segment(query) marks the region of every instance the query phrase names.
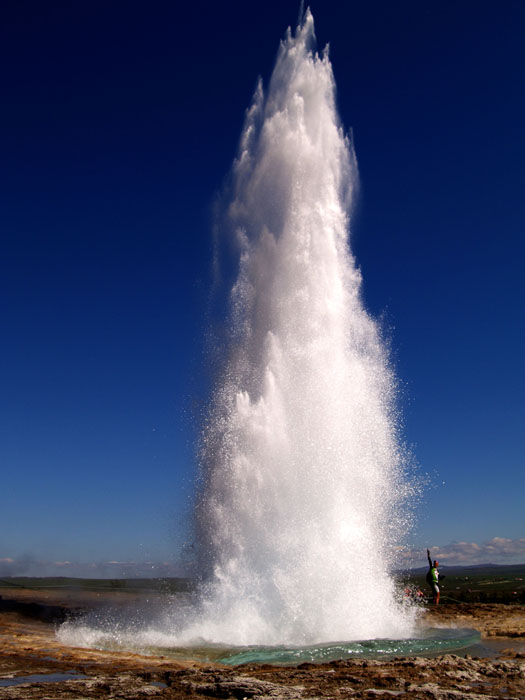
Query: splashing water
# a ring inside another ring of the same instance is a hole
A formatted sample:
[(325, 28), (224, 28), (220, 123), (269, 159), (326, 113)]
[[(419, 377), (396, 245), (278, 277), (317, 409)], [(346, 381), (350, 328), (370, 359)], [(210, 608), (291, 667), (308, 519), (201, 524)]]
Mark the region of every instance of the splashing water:
[[(266, 95), (260, 83), (247, 115), (233, 174), (233, 195), (227, 213), (240, 248), (239, 274), (231, 292), (231, 331), (227, 365), (216, 390), (202, 442), (203, 485), (197, 507), (197, 528), (200, 562), (207, 576), (198, 604), (181, 612), (166, 613), (162, 623), (142, 630), (117, 630), (115, 642), (130, 637), (149, 646), (218, 645), (238, 647), (265, 645), (298, 647), (340, 641), (411, 637), (416, 613), (397, 599), (389, 570), (408, 525), (406, 502), (411, 490), (403, 476), (405, 458), (397, 431), (395, 384), (377, 326), (364, 309), (361, 299), (361, 276), (348, 246), (351, 207), (358, 180), (354, 152), (340, 125), (335, 104), (335, 85), (328, 53), (316, 55), (313, 17), (308, 10), (294, 35), (289, 31), (281, 46)], [(61, 630), (64, 641), (94, 644), (103, 632), (69, 625)]]
[(312, 14), (308, 11), (293, 37), (290, 30), (280, 47), (267, 95), (259, 84), (247, 116), (234, 169), (234, 196), (228, 211), (241, 251), (238, 277), (232, 291), (232, 326), (229, 364), (218, 390), (204, 438), (203, 456), (205, 486), (197, 509), (202, 561), (212, 564), (212, 581), (207, 588), (203, 616), (193, 630), (204, 638), (238, 644), (302, 643), (408, 634), (412, 617), (395, 602), (393, 584), (387, 573), (395, 540), (407, 529), (401, 505), (407, 493), (402, 481), (403, 455), (396, 436), (395, 386), (376, 326), (364, 310), (360, 297), (361, 277), (348, 246), (349, 212), (358, 180), (354, 152), (340, 125), (335, 104), (335, 84), (327, 51), (320, 58), (312, 49), (315, 40)]

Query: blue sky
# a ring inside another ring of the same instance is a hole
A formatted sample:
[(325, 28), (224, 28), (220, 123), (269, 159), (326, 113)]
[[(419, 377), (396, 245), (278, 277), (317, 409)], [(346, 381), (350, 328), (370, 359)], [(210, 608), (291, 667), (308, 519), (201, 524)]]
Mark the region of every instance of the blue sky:
[[(209, 374), (204, 353), (212, 272), (213, 205), (234, 157), (243, 120), (258, 75), (269, 78), (280, 37), (298, 16), (298, 3), (272, 0), (259, 7), (241, 2), (183, 4), (168, 2), (35, 2), (21, 0), (1, 5), (2, 109), (0, 113), (0, 384), (0, 466), (2, 473), (0, 558), (14, 572), (19, 561), (126, 562), (177, 562), (188, 536), (197, 420), (209, 394)], [(347, 2), (311, 2), (320, 50), (329, 41), (342, 121), (353, 132), (361, 179), (361, 193), (352, 231), (352, 247), (363, 272), (365, 305), (386, 329), (400, 383), (405, 439), (412, 446), (419, 473), (429, 480), (411, 542), (414, 547), (440, 546), (452, 561), (524, 561), (523, 359), (525, 352), (522, 263), (524, 251), (524, 5), (520, 2)]]

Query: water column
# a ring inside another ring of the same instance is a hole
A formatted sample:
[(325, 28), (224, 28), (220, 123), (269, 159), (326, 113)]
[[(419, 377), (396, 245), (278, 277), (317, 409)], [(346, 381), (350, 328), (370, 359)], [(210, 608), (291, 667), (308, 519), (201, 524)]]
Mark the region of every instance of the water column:
[(234, 171), (233, 195), (227, 211), (230, 228), (240, 251), (238, 276), (231, 292), (230, 336), (227, 367), (218, 379), (209, 416), (202, 437), (203, 486), (196, 509), (200, 564), (207, 577), (199, 614), (186, 630), (183, 637), (230, 644), (296, 644), (408, 635), (413, 617), (397, 603), (389, 570), (396, 544), (406, 529), (405, 500), (408, 488), (403, 479), (403, 453), (396, 430), (395, 383), (376, 324), (365, 311), (361, 298), (361, 275), (349, 247), (350, 215), (358, 180), (355, 155), (340, 124), (335, 103), (335, 84), (328, 52), (316, 55), (313, 16), (307, 11), (298, 29), (283, 40), (266, 94), (260, 83), (247, 114)]

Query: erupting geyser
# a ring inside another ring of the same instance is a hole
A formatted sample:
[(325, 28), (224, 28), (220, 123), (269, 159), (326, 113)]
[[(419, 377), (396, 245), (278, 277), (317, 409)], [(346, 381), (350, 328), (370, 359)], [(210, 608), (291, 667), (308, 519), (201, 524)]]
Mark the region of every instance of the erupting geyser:
[(197, 510), (201, 562), (212, 578), (206, 587), (199, 620), (190, 626), (194, 635), (210, 641), (234, 644), (303, 644), (333, 640), (406, 636), (412, 627), (412, 616), (396, 602), (393, 583), (388, 573), (394, 545), (405, 532), (403, 458), (396, 429), (395, 384), (376, 325), (364, 309), (361, 299), (361, 276), (348, 246), (349, 214), (358, 178), (354, 153), (337, 117), (333, 72), (326, 50), (320, 58), (314, 51), (314, 23), (309, 9), (294, 36), (289, 32), (282, 43), (266, 95), (260, 83), (247, 116), (234, 169), (234, 194), (227, 213), (241, 250), (238, 277), (231, 293), (231, 337), (228, 366), (218, 385), (202, 444), (204, 483)]
[[(308, 10), (293, 36), (290, 30), (282, 43), (266, 95), (259, 84), (248, 113), (233, 171), (233, 195), (226, 214), (240, 248), (238, 277), (231, 291), (230, 337), (225, 370), (219, 378), (202, 438), (201, 458), (203, 482), (196, 508), (197, 549), (204, 578), (197, 603), (183, 607), (177, 600), (153, 620), (136, 615), (132, 620), (94, 617), (61, 626), (60, 639), (78, 645), (147, 649), (193, 647), (189, 653), (236, 663), (247, 660), (300, 661), (366, 653), (369, 644), (348, 644), (354, 640), (383, 639), (375, 648), (379, 653), (401, 653), (395, 640), (411, 636), (415, 612), (398, 599), (389, 571), (394, 563), (394, 554), (407, 529), (406, 502), (410, 489), (404, 477), (404, 454), (399, 439), (395, 406), (395, 383), (377, 327), (361, 302), (361, 276), (348, 245), (351, 206), (358, 181), (353, 149), (339, 122), (335, 104), (335, 84), (327, 51), (320, 57), (315, 53), (313, 17)], [(429, 643), (425, 636), (409, 641), (412, 649), (426, 649)], [(459, 642), (442, 638), (436, 644), (447, 648)], [(227, 649), (259, 645), (272, 649)]]

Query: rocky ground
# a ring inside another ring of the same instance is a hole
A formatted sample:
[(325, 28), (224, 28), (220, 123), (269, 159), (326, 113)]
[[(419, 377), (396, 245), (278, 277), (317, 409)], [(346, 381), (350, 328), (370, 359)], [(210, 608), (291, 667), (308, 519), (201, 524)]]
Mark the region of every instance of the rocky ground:
[(23, 700), (36, 698), (74, 700), (90, 699), (189, 698), (247, 698), (264, 699), (367, 698), (454, 699), (525, 698), (525, 614), (522, 606), (492, 605), (449, 605), (427, 610), (425, 622), (432, 626), (459, 626), (477, 628), (499, 653), (493, 658), (447, 654), (435, 658), (405, 657), (379, 661), (369, 660), (339, 661), (321, 665), (307, 664), (286, 668), (252, 664), (231, 668), (215, 664), (177, 661), (161, 656), (153, 657), (63, 646), (55, 637), (55, 625), (68, 609), (102, 604), (96, 597), (80, 600), (79, 595), (18, 592), (4, 590), (0, 606), (0, 698)]

